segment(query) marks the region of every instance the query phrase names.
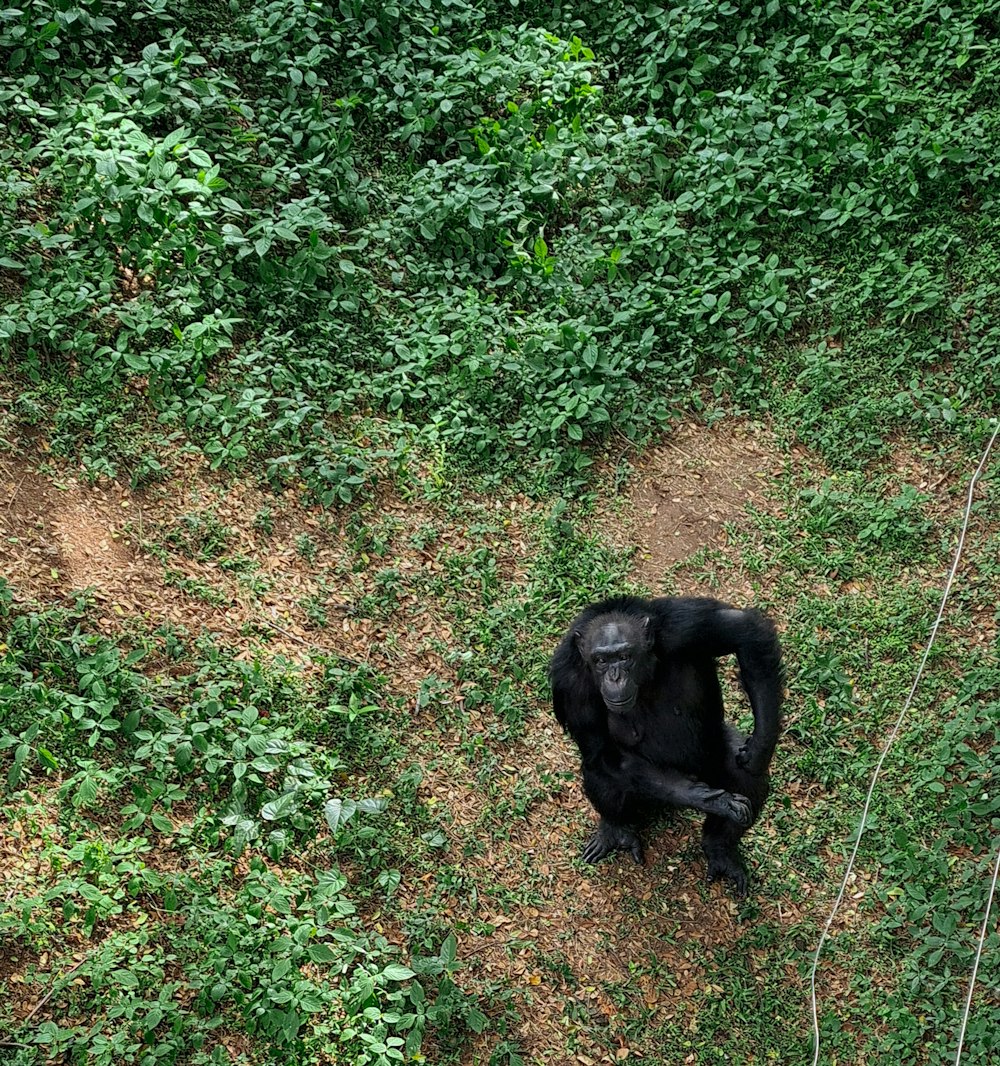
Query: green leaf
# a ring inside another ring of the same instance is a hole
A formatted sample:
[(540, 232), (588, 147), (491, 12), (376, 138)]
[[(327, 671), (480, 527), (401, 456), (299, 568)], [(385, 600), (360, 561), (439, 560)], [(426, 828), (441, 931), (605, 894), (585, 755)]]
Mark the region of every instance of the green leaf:
[(111, 972), (111, 976), (121, 985), (126, 988), (135, 989), (141, 986), (137, 976), (129, 970), (125, 969), (116, 969)]
[(485, 1029), (488, 1023), (488, 1017), (482, 1012), (475, 1008), (468, 1008), (465, 1013), (465, 1022), (469, 1029), (478, 1034), (482, 1033)]
[(316, 963), (335, 963), (339, 961), (341, 957), (326, 944), (319, 943), (308, 946), (307, 952), (311, 960)]
[(181, 127), (166, 136), (161, 143), (161, 147), (165, 150), (169, 150), (180, 144), (184, 140), (190, 136), (190, 130), (186, 127)]
[(79, 885), (79, 894), (86, 900), (91, 903), (98, 903), (104, 901), (106, 897), (99, 889), (87, 882), (84, 882)]
[(351, 800), (342, 800), (337, 797), (328, 801), (324, 807), (324, 815), (331, 830), (335, 832), (352, 818), (356, 810), (356, 804)]
[(327, 1009), (329, 1004), (318, 993), (312, 992), (305, 992), (299, 994), (297, 1002), (300, 1009), (312, 1013), (316, 1013)]
[(84, 778), (79, 787), (74, 798), (74, 806), (79, 807), (86, 807), (93, 803), (97, 797), (98, 793), (98, 786), (97, 781), (93, 778), (88, 776)]
[(296, 793), (288, 792), (263, 805), (260, 811), (261, 818), (267, 821), (276, 821), (288, 816), (298, 808), (298, 801)]
[(439, 953), (442, 960), (446, 964), (451, 964), (455, 962), (457, 958), (457, 940), (454, 933), (450, 933), (443, 942)]
[(31, 751), (31, 745), (24, 743), (20, 743), (15, 749), (14, 759), (11, 768), (8, 772), (8, 783), (13, 789), (20, 781), (22, 772), (25, 762)]

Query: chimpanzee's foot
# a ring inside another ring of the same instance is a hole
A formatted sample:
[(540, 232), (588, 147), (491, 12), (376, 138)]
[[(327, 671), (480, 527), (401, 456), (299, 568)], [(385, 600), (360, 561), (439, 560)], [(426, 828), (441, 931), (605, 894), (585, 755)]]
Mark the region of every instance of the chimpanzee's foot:
[(749, 885), (749, 877), (746, 865), (736, 850), (723, 851), (706, 846), (706, 853), (708, 860), (708, 881), (724, 880), (730, 883), (734, 895), (739, 898), (744, 897), (747, 893)]
[(598, 827), (583, 849), (581, 857), (584, 862), (594, 864), (615, 851), (629, 851), (636, 864), (644, 864), (643, 846), (638, 834), (630, 827), (613, 823), (603, 818)]

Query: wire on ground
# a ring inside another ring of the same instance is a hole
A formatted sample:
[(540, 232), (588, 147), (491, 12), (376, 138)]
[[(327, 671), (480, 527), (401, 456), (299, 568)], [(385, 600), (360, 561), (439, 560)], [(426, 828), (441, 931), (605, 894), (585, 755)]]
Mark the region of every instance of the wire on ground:
[[(931, 630), (912, 686), (884, 745), (870, 782), (853, 846), (834, 905), (824, 925), (813, 958), (810, 980), (810, 990), (814, 1045), (813, 1066), (818, 1066), (821, 1046), (816, 981), (819, 960), (830, 930), (842, 903), (856, 860), (867, 822), (876, 784), (887, 756), (897, 736), (914, 697), (940, 626), (962, 554), (972, 509), (975, 488), (985, 468), (988, 458), (1000, 432), (1000, 419), (996, 426), (969, 485), (963, 520), (954, 556), (945, 584), (939, 609)], [(988, 921), (993, 894), (991, 889), (984, 929), (969, 990), (960, 1038), (959, 1056), (971, 1005), (975, 974), (985, 937), (985, 925)], [(994, 889), (996, 882), (996, 870), (994, 876)]]

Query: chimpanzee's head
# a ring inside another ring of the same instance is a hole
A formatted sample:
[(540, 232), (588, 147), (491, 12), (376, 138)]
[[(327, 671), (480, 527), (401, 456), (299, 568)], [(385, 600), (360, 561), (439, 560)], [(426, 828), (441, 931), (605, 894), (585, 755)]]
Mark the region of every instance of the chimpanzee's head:
[(573, 631), (577, 649), (589, 668), (608, 710), (618, 714), (627, 714), (635, 708), (640, 688), (652, 677), (655, 669), (654, 638), (650, 617), (646, 615), (609, 614), (599, 616), (580, 629)]

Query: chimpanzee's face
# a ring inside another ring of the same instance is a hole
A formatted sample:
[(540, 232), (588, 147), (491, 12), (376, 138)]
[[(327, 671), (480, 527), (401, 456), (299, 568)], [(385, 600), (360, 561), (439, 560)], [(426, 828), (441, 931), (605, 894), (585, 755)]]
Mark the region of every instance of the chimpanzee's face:
[(584, 631), (578, 631), (576, 635), (577, 647), (588, 665), (608, 710), (617, 714), (626, 714), (634, 710), (641, 686), (652, 676), (655, 661), (652, 651), (650, 618), (616, 621), (603, 621)]

